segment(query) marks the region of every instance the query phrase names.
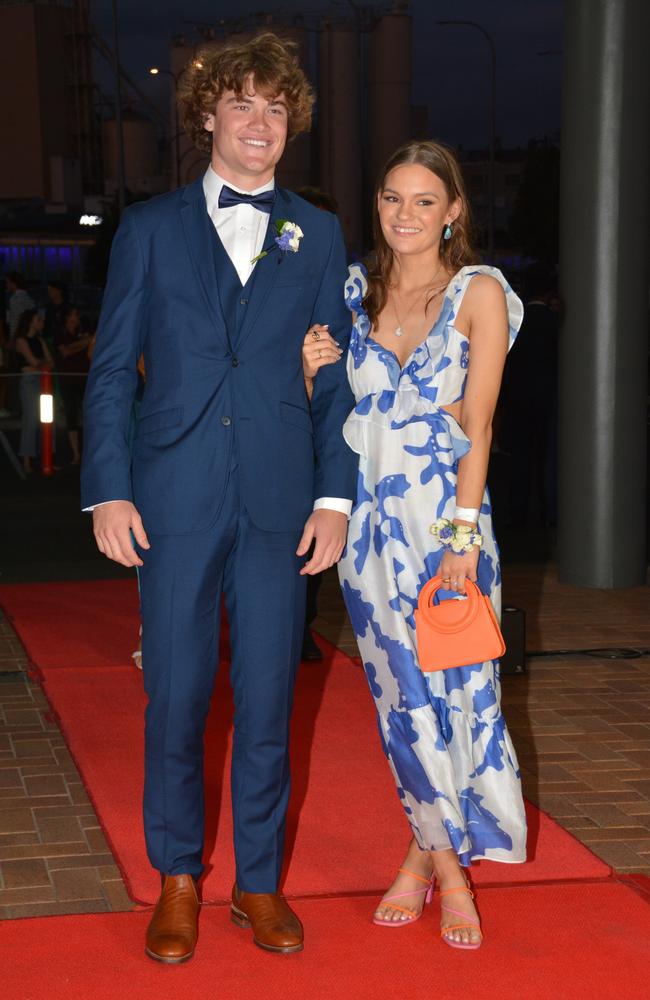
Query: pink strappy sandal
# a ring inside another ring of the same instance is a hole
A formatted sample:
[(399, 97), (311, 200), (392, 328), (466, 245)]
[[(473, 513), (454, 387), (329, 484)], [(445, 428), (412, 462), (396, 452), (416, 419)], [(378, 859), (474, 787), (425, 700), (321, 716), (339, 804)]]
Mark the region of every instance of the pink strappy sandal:
[(398, 872), (409, 876), (424, 884), (426, 888), (418, 889), (383, 897), (379, 905), (391, 904), (392, 908), (406, 914), (408, 919), (402, 920), (383, 919), (377, 916), (373, 916), (373, 923), (386, 927), (401, 927), (409, 925), (417, 921), (422, 913), (394, 903), (391, 901), (410, 896), (426, 894), (424, 904), (430, 903), (433, 891), (434, 878), (433, 874), (429, 879), (403, 868), (399, 868)]
[[(443, 941), (451, 947), (466, 950), (475, 950), (481, 947), (483, 937), (480, 925), (468, 919), (467, 914), (461, 912), (446, 906), (441, 901), (441, 910), (452, 914), (459, 917), (464, 918), (464, 922), (453, 925), (447, 926), (441, 928), (441, 936)], [(457, 942), (451, 939), (447, 936), (451, 931), (466, 929), (477, 930), (481, 939), (477, 942)], [(447, 889), (440, 892), (441, 899), (447, 895), (460, 892), (468, 893), (473, 900), (474, 894), (468, 885), (453, 888)]]

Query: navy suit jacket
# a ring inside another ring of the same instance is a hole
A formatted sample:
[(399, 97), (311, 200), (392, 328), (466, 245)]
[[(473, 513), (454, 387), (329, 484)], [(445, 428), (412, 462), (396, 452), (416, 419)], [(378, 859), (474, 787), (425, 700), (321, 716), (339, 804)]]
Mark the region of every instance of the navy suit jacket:
[[(275, 250), (256, 264), (249, 282), (242, 288), (209, 219), (201, 178), (189, 186), (126, 209), (113, 244), (106, 290), (85, 400), (85, 437), (82, 476), (82, 507), (114, 499), (132, 500), (143, 518), (145, 529), (155, 534), (182, 534), (207, 529), (218, 516), (235, 451), (243, 503), (257, 527), (271, 531), (300, 530), (318, 497), (354, 498), (358, 460), (343, 440), (341, 427), (354, 404), (343, 360), (319, 370), (310, 407), (303, 381), (301, 345), (310, 324), (329, 323), (332, 335), (345, 349), (350, 335), (350, 316), (344, 304), (345, 252), (337, 218), (278, 188), (264, 246), (273, 245), (276, 218), (295, 221), (305, 233), (297, 253)], [(136, 364), (144, 352), (146, 384), (133, 439), (131, 421), (137, 383)]]

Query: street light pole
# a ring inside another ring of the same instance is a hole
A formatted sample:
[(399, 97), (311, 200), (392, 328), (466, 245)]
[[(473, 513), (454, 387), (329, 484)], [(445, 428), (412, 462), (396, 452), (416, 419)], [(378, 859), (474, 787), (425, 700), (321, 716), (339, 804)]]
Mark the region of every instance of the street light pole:
[(175, 176), (176, 186), (180, 187), (181, 182), (180, 171), (181, 158), (180, 151), (180, 132), (178, 102), (178, 82), (180, 75), (175, 73), (171, 70), (161, 69), (158, 67), (151, 67), (149, 71), (151, 75), (167, 75), (172, 78), (174, 87), (174, 121), (173, 125), (175, 133), (174, 139), (175, 149)]
[(490, 110), (489, 143), (488, 209), (488, 257), (492, 260), (494, 249), (494, 218), (495, 196), (495, 155), (496, 133), (496, 47), (492, 37), (483, 26), (476, 22), (468, 20), (443, 20), (435, 22), (441, 26), (465, 26), (474, 28), (481, 32), (489, 45), (490, 53)]

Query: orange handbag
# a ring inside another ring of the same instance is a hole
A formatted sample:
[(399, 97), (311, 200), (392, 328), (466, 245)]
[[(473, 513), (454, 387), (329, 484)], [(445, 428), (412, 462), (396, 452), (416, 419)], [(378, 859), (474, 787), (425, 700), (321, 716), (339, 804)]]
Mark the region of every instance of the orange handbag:
[(466, 580), (466, 598), (445, 600), (436, 605), (430, 603), (438, 590), (444, 589), (441, 577), (433, 577), (421, 588), (415, 613), (417, 648), (420, 668), (424, 673), (480, 663), (500, 658), (505, 651), (505, 644), (491, 602), (472, 581)]

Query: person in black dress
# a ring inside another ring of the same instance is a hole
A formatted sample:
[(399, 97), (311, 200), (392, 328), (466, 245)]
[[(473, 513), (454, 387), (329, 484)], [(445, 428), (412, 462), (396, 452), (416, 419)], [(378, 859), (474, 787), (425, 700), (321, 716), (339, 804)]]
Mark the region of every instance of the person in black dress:
[(19, 453), (22, 458), (25, 472), (29, 474), (33, 471), (33, 461), (39, 450), (40, 417), (39, 412), (41, 385), (40, 373), (53, 368), (53, 360), (43, 335), (44, 320), (42, 315), (35, 309), (29, 309), (22, 313), (18, 322), (15, 346), (15, 350), (21, 362), (20, 393), (22, 412), (21, 435)]
[(83, 330), (80, 313), (76, 307), (69, 307), (63, 318), (62, 326), (55, 331), (54, 345), (57, 357), (57, 367), (61, 372), (59, 384), (66, 422), (67, 435), (72, 455), (72, 465), (79, 465), (80, 459), (79, 435), (86, 378), (89, 367), (88, 352), (91, 336)]

